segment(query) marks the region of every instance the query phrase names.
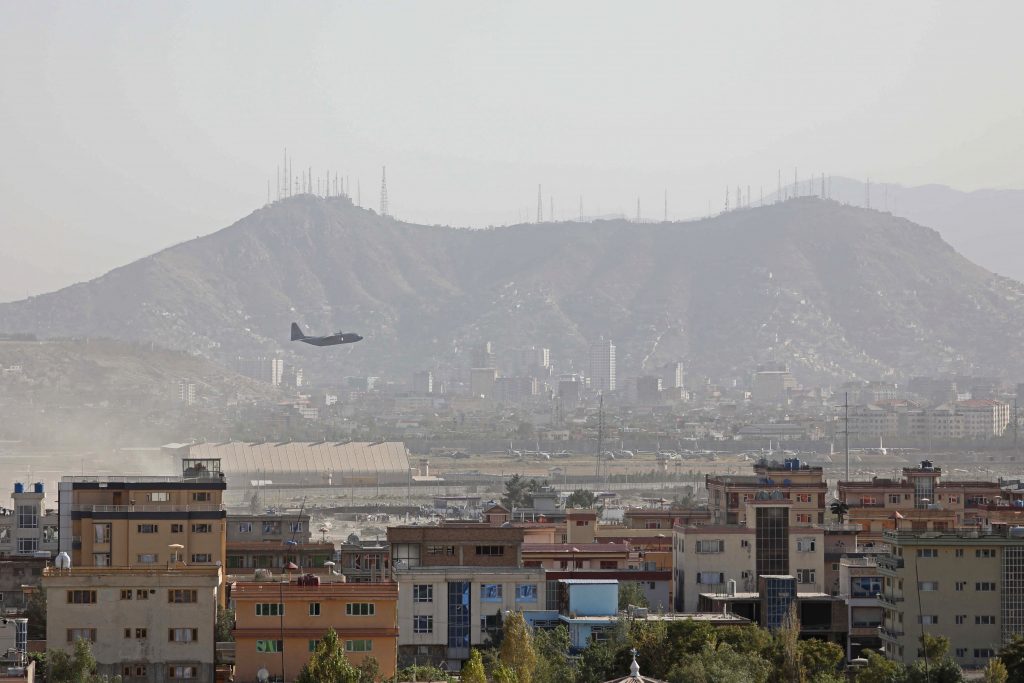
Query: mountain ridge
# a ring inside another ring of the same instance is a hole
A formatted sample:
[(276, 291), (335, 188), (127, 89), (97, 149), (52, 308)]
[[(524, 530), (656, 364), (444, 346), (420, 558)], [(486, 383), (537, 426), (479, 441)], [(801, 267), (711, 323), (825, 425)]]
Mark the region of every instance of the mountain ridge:
[[(561, 371), (585, 363), (587, 345), (603, 335), (617, 342), (621, 375), (649, 371), (668, 360), (682, 360), (696, 372), (722, 378), (746, 376), (760, 361), (788, 362), (805, 381), (949, 371), (1021, 375), (1024, 358), (1012, 345), (1024, 337), (1024, 285), (989, 272), (959, 255), (936, 231), (889, 214), (808, 197), (683, 223), (631, 223), (623, 220), (530, 224), (476, 230), (408, 224), (355, 207), (347, 199), (304, 196), (274, 203), (213, 234), (182, 243), (116, 269), (92, 281), (0, 307), (0, 330), (51, 336), (98, 335), (158, 343), (223, 360), (282, 350), (300, 364), (337, 372), (398, 375), (419, 369), (455, 367), (458, 353), (473, 343), (491, 339), (500, 348), (549, 345)], [(294, 319), (316, 334), (342, 328), (361, 332), (367, 340), (336, 354), (316, 354), (287, 344), (288, 323)]]

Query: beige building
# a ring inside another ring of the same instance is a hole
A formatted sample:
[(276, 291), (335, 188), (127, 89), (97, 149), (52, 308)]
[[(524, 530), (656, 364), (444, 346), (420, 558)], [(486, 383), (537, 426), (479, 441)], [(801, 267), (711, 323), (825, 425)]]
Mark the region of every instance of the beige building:
[(891, 545), (891, 554), (877, 558), (879, 573), (883, 579), (881, 601), (884, 611), (880, 632), (887, 657), (908, 663), (917, 660), (921, 631), (950, 638), (950, 655), (963, 667), (982, 667), (1012, 636), (1024, 634), (1024, 535), (1019, 534), (1019, 527), (1003, 527), (993, 531), (970, 529), (940, 531), (887, 531), (883, 539)]
[(226, 483), (220, 471), (220, 460), (184, 459), (181, 477), (64, 477), (59, 485), (59, 529), (60, 550), (69, 554), (73, 567), (147, 567), (166, 566), (173, 561), (196, 565), (225, 565), (226, 513), (221, 502)]
[(56, 554), (58, 546), (58, 517), (56, 509), (47, 509), (43, 483), (38, 482), (33, 484), (16, 483), (12, 494), (13, 508), (0, 507), (0, 558), (22, 556), (34, 556), (45, 551), (51, 557)]
[(145, 681), (152, 683), (182, 680), (214, 681), (215, 624), (222, 583), (221, 568), (216, 566), (187, 566), (179, 564), (171, 568), (77, 567), (70, 569), (47, 568), (41, 582), (47, 598), (47, 647), (71, 652), (77, 639), (89, 640), (100, 673), (110, 676), (121, 675), (126, 682)]
[(746, 522), (746, 505), (756, 497), (759, 492), (769, 490), (778, 490), (783, 498), (792, 502), (795, 523), (806, 525), (824, 523), (828, 490), (822, 467), (810, 467), (793, 458), (780, 463), (772, 461), (761, 461), (754, 465), (754, 475), (718, 475), (705, 477), (712, 524), (742, 524)]

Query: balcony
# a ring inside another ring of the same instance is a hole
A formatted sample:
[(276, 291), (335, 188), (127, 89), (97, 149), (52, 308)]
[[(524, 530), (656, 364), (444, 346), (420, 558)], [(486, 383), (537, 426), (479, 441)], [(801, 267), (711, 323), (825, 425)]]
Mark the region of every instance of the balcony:
[(216, 512), (225, 510), (224, 506), (220, 504), (167, 505), (152, 504), (134, 505), (98, 505), (76, 504), (71, 506), (73, 512), (106, 513), (136, 513), (134, 514), (177, 512)]
[(904, 597), (892, 595), (888, 595), (884, 593), (880, 593), (877, 597), (878, 601), (884, 605), (895, 607), (904, 601)]
[(878, 631), (882, 638), (885, 638), (891, 640), (895, 640), (904, 636), (904, 632), (901, 627), (892, 627), (888, 628), (884, 626), (879, 626)]
[(896, 571), (904, 568), (905, 564), (904, 558), (902, 557), (890, 555), (880, 556), (876, 559), (877, 567), (882, 570)]

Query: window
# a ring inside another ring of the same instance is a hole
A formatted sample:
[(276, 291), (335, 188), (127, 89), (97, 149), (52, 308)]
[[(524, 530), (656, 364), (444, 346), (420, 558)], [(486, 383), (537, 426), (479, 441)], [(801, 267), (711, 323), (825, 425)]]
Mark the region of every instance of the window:
[(202, 523), (200, 524), (192, 524), (191, 528), (193, 533), (212, 533), (212, 524), (206, 523)]
[(309, 616), (321, 616), (321, 604), (318, 602), (310, 602), (309, 605)]
[(974, 657), (977, 659), (987, 659), (991, 658), (995, 656), (995, 652), (993, 649), (985, 648), (975, 648), (974, 651)]
[(433, 585), (429, 584), (415, 584), (413, 587), (413, 601), (416, 603), (433, 603)]
[(171, 533), (184, 533), (184, 524), (171, 524)]
[(428, 554), (436, 556), (444, 555), (451, 556), (455, 555), (455, 550), (454, 546), (436, 545), (430, 545), (427, 550)]
[(111, 534), (111, 524), (107, 523), (94, 523), (93, 527), (94, 529), (94, 544), (106, 544), (110, 542)]
[(280, 534), (281, 530), (280, 521), (264, 521), (262, 527), (262, 532), (264, 535), (273, 534)]
[(132, 665), (124, 665), (122, 670), (124, 678), (143, 678), (147, 676), (147, 665), (143, 664), (136, 664)]
[(862, 496), (860, 499), (860, 505), (873, 505), (877, 503), (876, 498), (868, 496)]
[(140, 564), (154, 564), (158, 562), (158, 554), (152, 553), (137, 554), (137, 562)]
[(180, 589), (170, 589), (168, 592), (168, 603), (196, 603), (198, 600), (198, 590)]
[(812, 518), (811, 514), (801, 513), (796, 515), (796, 523), (801, 524), (808, 524), (812, 523)]
[(536, 602), (538, 598), (537, 584), (516, 584), (516, 602)]
[(346, 614), (350, 616), (373, 616), (375, 613), (375, 603), (346, 603)]
[(38, 550), (38, 538), (18, 538), (17, 551), (20, 553), (31, 553)]
[(955, 590), (959, 592), (960, 592), (964, 591), (966, 586), (966, 582), (964, 581), (959, 581), (955, 583)]
[(980, 615), (975, 617), (975, 625), (996, 625), (996, 617), (993, 615)]
[(482, 546), (477, 545), (475, 549), (476, 555), (481, 556), (503, 556), (505, 552), (505, 546), (488, 545)]
[(918, 615), (918, 623), (925, 625), (933, 625), (938, 624), (938, 615)]
[(967, 652), (968, 652), (967, 648), (957, 648), (956, 651), (956, 657), (959, 658), (964, 658), (967, 656)]
[(888, 499), (889, 503), (892, 504), (898, 504), (900, 501), (900, 495), (898, 494), (889, 494)]
[(147, 628), (124, 628), (124, 638), (129, 639), (133, 637), (136, 639), (143, 639), (147, 638)]
[(96, 628), (69, 628), (67, 631), (67, 643), (74, 643), (79, 639), (95, 643), (97, 630)]
[(720, 539), (714, 539), (712, 540), (698, 540), (696, 543), (695, 552), (700, 553), (719, 553), (724, 552), (724, 540)]
[(966, 615), (956, 615), (955, 618), (955, 623), (958, 625), (962, 625), (966, 623)]
[(740, 543), (741, 548), (748, 548), (750, 547), (750, 543), (748, 539), (742, 539)]
[(977, 591), (982, 591), (987, 592), (996, 590), (996, 582), (976, 582), (975, 589)]
[(934, 558), (938, 557), (938, 550), (934, 548), (919, 548), (916, 552), (916, 557), (921, 558)]
[(815, 569), (797, 569), (797, 577), (798, 583), (805, 584), (811, 584), (815, 582)]
[(961, 548), (955, 550), (955, 556), (956, 558), (960, 558), (964, 557), (964, 550)]
[(131, 600), (133, 596), (133, 592), (132, 589), (121, 589), (120, 594), (120, 600)]
[(284, 605), (280, 603), (257, 603), (255, 606), (255, 612), (256, 616), (284, 616)]
[(618, 569), (618, 562), (614, 560), (601, 560), (599, 563), (599, 569)]
[(39, 510), (37, 506), (27, 505), (18, 505), (18, 521), (17, 519), (18, 528), (24, 529), (29, 528), (38, 528), (39, 524), (38, 520), (39, 514)]
[(195, 553), (191, 555), (191, 560), (193, 564), (201, 563), (208, 563), (212, 562), (212, 554), (208, 553)]
[(720, 572), (708, 572), (698, 572), (697, 577), (697, 583), (706, 585), (721, 584), (725, 582), (724, 573)]
[(172, 679), (194, 679), (198, 677), (198, 667), (192, 666), (171, 666), (168, 670), (168, 676)]
[(148, 492), (147, 495), (147, 501), (152, 502), (169, 502), (169, 492)]
[(94, 590), (67, 590), (67, 602), (71, 604), (95, 604), (97, 601), (97, 592)]
[(918, 584), (918, 590), (924, 592), (931, 592), (938, 591), (938, 581), (919, 581)]
[(239, 523), (238, 528), (238, 533), (251, 533), (253, 528), (252, 522), (242, 522), (244, 523)]
[(503, 595), (503, 584), (482, 584), (480, 587), (480, 598), (481, 602), (501, 602)]
[(283, 640), (262, 640), (258, 639), (256, 642), (256, 651), (261, 653), (278, 652), (283, 652)]
[(356, 640), (345, 640), (345, 652), (368, 652), (372, 651), (372, 640), (368, 639), (360, 639)]
[(308, 640), (308, 652), (315, 652), (320, 643), (320, 640)]
[(137, 533), (142, 534), (153, 534), (158, 533), (159, 525), (157, 524), (137, 524)]
[(191, 496), (192, 501), (197, 502), (210, 502), (212, 499), (212, 494), (209, 492), (193, 492)]
[(291, 522), (289, 525), (291, 533), (301, 533), (303, 530), (303, 522)]
[(413, 617), (413, 632), (417, 634), (431, 634), (433, 631), (433, 616), (429, 615), (417, 615)]
[(975, 554), (976, 558), (996, 558), (996, 549), (976, 549)]
[(799, 493), (795, 495), (796, 502), (803, 503), (808, 503), (812, 502), (812, 494)]
[(812, 538), (802, 538), (797, 540), (797, 550), (801, 552), (814, 552), (816, 548), (816, 539)]
[(136, 589), (136, 600), (147, 600), (150, 594), (148, 590), (144, 589)]
[(198, 640), (198, 629), (194, 628), (172, 628), (168, 630), (169, 642), (192, 642)]

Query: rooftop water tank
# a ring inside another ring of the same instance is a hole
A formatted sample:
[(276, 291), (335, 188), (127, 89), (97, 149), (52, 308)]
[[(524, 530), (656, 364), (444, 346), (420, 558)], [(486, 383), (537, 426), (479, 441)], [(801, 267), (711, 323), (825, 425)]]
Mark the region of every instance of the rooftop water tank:
[(43, 493), (44, 491), (44, 484), (41, 482), (36, 482), (33, 486), (34, 492), (37, 493)]
[(14, 486), (14, 493), (18, 494), (23, 493), (24, 493), (24, 484), (20, 482), (16, 482)]
[(1024, 538), (1024, 526), (1014, 526), (1009, 528), (1009, 536), (1015, 538)]
[(737, 583), (734, 579), (730, 579), (727, 583), (727, 595), (730, 597), (734, 597), (736, 594)]
[(71, 559), (67, 552), (63, 551), (56, 556), (55, 561), (55, 566), (59, 569), (67, 570), (71, 568)]

